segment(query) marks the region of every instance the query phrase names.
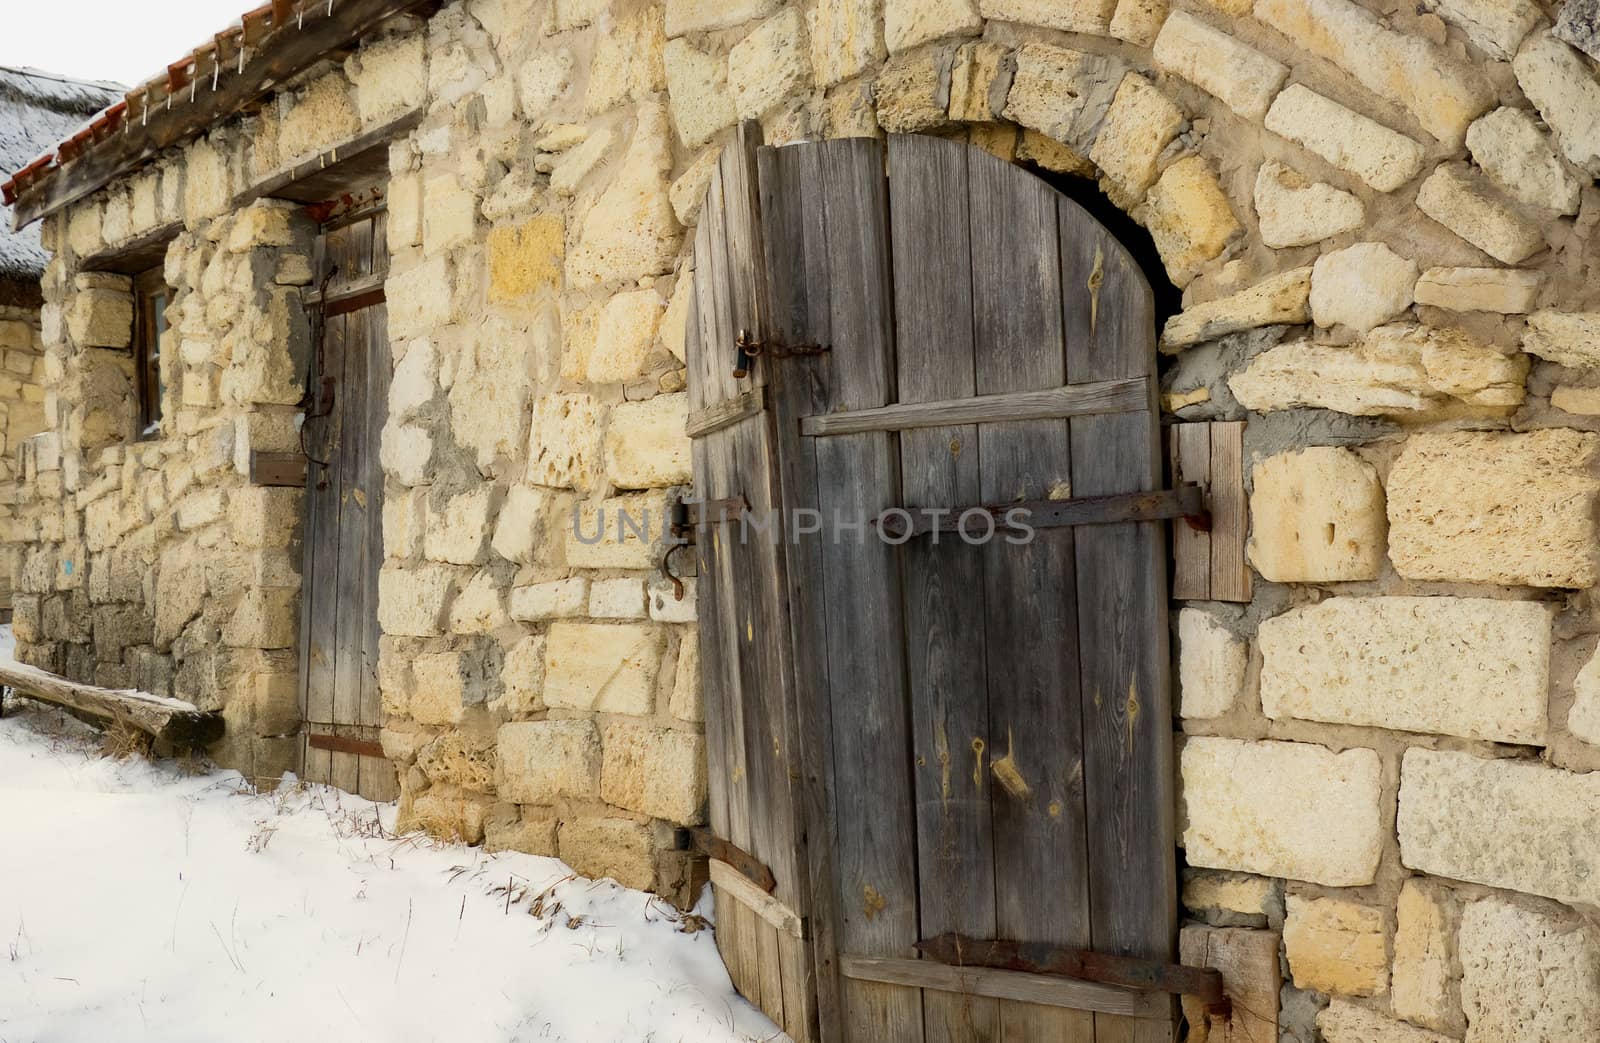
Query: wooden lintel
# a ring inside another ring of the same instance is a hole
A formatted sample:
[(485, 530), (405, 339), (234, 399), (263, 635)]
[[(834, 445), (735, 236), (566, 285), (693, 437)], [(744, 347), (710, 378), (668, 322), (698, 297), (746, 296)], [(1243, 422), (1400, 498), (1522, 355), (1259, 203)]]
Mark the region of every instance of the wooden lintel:
[(388, 144), (408, 133), (420, 124), (423, 114), (421, 110), (414, 110), (269, 177), (236, 195), (231, 204), (233, 209), (240, 209), (261, 198), (276, 197), (302, 202), (316, 202), (373, 183), (387, 180)]
[(358, 739), (346, 736), (312, 732), (307, 734), (307, 743), (311, 748), (370, 757), (386, 758), (380, 742)]
[(83, 271), (113, 272), (134, 275), (164, 263), (167, 247), (182, 229), (182, 221), (167, 222), (126, 242), (83, 259), (80, 266)]
[(1170, 997), (1097, 983), (1016, 971), (952, 966), (932, 961), (845, 954), (840, 957), (840, 969), (845, 978), (965, 994), (1148, 1019), (1169, 1018), (1174, 1004)]
[(896, 431), (970, 424), (1065, 418), (1084, 415), (1135, 412), (1149, 407), (1149, 385), (1144, 377), (1069, 385), (1043, 390), (985, 395), (948, 401), (911, 403), (807, 417), (800, 422), (802, 435), (822, 436), (881, 431)]
[(173, 104), (153, 107), (126, 122), (126, 132), (86, 151), (41, 181), (22, 186), (14, 208), (14, 228), (19, 228), (94, 193), (115, 178), (150, 161), (166, 149), (189, 140), (242, 111), (257, 98), (319, 60), (330, 51), (353, 43), (388, 19), (418, 7), (420, 0), (340, 0), (327, 16), (310, 20), (297, 31), (272, 32), (261, 48), (248, 56), (243, 69), (219, 75), (216, 89), (197, 85), (192, 102), (185, 91), (173, 96)]

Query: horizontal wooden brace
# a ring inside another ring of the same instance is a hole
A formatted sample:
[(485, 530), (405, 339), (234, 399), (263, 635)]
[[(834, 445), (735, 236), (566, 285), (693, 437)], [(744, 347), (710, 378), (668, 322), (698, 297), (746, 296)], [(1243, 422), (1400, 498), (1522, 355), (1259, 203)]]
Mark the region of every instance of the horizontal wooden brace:
[(773, 927), (799, 940), (806, 938), (804, 919), (784, 904), (758, 887), (736, 868), (717, 859), (710, 859), (709, 864), (710, 881), (713, 885), (722, 889)]
[(691, 438), (700, 438), (732, 426), (748, 418), (760, 414), (766, 407), (766, 387), (753, 389), (733, 398), (690, 414), (686, 424), (686, 434)]
[(1009, 504), (959, 507), (936, 511), (929, 509), (896, 509), (882, 513), (874, 522), (887, 536), (908, 538), (933, 532), (962, 532), (987, 535), (982, 526), (974, 528), (971, 512), (991, 516), (996, 530), (1008, 531), (1187, 518), (1200, 528), (1206, 527), (1204, 491), (1197, 485), (1185, 484), (1175, 489), (1060, 500), (1023, 501)]
[(957, 967), (933, 961), (843, 954), (839, 960), (843, 976), (856, 980), (921, 988), (1147, 1019), (1163, 1019), (1172, 1017), (1172, 1000), (1167, 997), (1098, 983), (1024, 972), (976, 967)]
[(299, 452), (271, 452), (252, 450), (250, 457), (249, 481), (254, 485), (270, 487), (303, 487), (306, 482), (307, 458)]
[(386, 758), (380, 742), (324, 733), (310, 732), (307, 736), (307, 742), (311, 748), (378, 758)]
[(1068, 385), (1049, 389), (978, 396), (953, 400), (919, 403), (904, 403), (870, 409), (811, 416), (801, 419), (801, 433), (806, 436), (823, 436), (882, 431), (895, 431), (969, 424), (1065, 418), (1095, 414), (1115, 414), (1144, 410), (1150, 407), (1150, 391), (1146, 377)]

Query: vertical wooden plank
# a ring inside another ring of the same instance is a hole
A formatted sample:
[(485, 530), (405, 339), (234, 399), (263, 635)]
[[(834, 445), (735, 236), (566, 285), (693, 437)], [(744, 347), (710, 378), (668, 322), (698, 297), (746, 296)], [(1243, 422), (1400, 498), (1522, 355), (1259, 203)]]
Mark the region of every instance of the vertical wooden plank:
[[(302, 721), (311, 721), (311, 668), (313, 606), (317, 585), (318, 516), (320, 501), (317, 495), (318, 467), (308, 463), (302, 510), (301, 583), (298, 658), (298, 703)], [(303, 733), (297, 758), (297, 769), (301, 778), (313, 781), (323, 781), (312, 774), (314, 768), (321, 774), (322, 766), (317, 764)], [(313, 363), (308, 370), (309, 389), (314, 392), (320, 379), (320, 371), (316, 362), (321, 353), (317, 348), (325, 334), (320, 323), (313, 331), (319, 342), (313, 345)], [(325, 270), (325, 240), (319, 236), (313, 247), (313, 272), (320, 273)]]
[[(369, 388), (367, 404), (367, 426), (366, 485), (367, 493), (365, 541), (366, 550), (362, 685), (356, 721), (371, 739), (382, 725), (382, 703), (378, 680), (380, 629), (377, 611), (379, 578), (384, 558), (382, 523), (385, 478), (379, 455), (381, 433), (385, 425), (393, 362), (388, 338), (386, 305), (381, 303), (368, 308)], [(394, 764), (384, 757), (365, 757), (360, 770), (360, 795), (385, 802), (398, 797), (398, 781)], [(381, 230), (384, 216), (381, 212), (374, 217), (374, 271), (380, 271), (387, 267)]]
[[(920, 923), (924, 938), (952, 931), (979, 938), (995, 937), (994, 854), (992, 845), (989, 778), (982, 760), (989, 730), (984, 633), (983, 552), (950, 534), (943, 539), (912, 539), (902, 551), (913, 742)], [(892, 136), (888, 143), (899, 403), (949, 400), (973, 396), (975, 374), (966, 146), (927, 136)], [(981, 502), (977, 425), (902, 431), (900, 441), (903, 504), (908, 508), (958, 509)], [(999, 1040), (999, 1000), (925, 989), (923, 1003), (927, 1043)]]
[[(333, 725), (337, 636), (340, 515), (342, 414), (336, 398), (331, 414), (306, 422), (314, 426), (307, 439), (311, 451), (327, 464), (310, 463), (307, 474), (311, 543), (307, 552), (309, 564), (304, 577), (309, 583), (303, 609), (308, 618), (306, 723), (321, 725)], [(321, 364), (313, 397), (315, 407), (321, 408), (321, 380), (324, 375), (335, 377), (335, 395), (341, 393), (346, 339), (346, 316), (332, 316), (324, 322), (321, 351)], [(332, 752), (310, 749), (307, 753), (307, 779), (332, 784)], [(327, 263), (337, 263), (332, 249)]]
[[(354, 734), (345, 729), (357, 722), (363, 685), (362, 676), (366, 627), (367, 549), (367, 427), (369, 324), (366, 309), (346, 314), (344, 364), (336, 407), (341, 416), (339, 519), (335, 616), (333, 718), (339, 734)], [(359, 791), (359, 754), (333, 752), (333, 784), (352, 793)], [(352, 253), (359, 257), (367, 236), (355, 235)], [(366, 227), (364, 222), (351, 230)]]
[[(995, 539), (983, 547), (989, 717), (986, 765), (996, 784), (991, 787), (995, 861), (996, 931), (1001, 937), (1088, 947), (1091, 941), (1086, 855), (1073, 530), (1041, 529), (1024, 545)], [(1047, 186), (987, 154), (969, 151), (969, 187), (977, 394), (1057, 387), (1065, 381), (1059, 248), (1054, 194)], [(1065, 420), (984, 424), (979, 433), (982, 501), (988, 503), (1078, 495)], [(1010, 1043), (1040, 1039), (1093, 1040), (1093, 1016), (1084, 1012), (1007, 1003), (1001, 1006), (1003, 1038)]]
[[(894, 434), (870, 433), (823, 439), (816, 447), (817, 506), (825, 525), (820, 540), (829, 639), (826, 652), (832, 700), (833, 756), (840, 785), (835, 790), (838, 942), (843, 952), (910, 957), (918, 937), (915, 832), (909, 771), (910, 727), (903, 656), (904, 628), (898, 551), (862, 531), (833, 531), (835, 519), (862, 524), (899, 502), (898, 451)], [(807, 282), (829, 281), (828, 407), (851, 409), (878, 407), (892, 401), (894, 373), (886, 184), (882, 144), (871, 138), (821, 143), (821, 180), (802, 185), (804, 210), (823, 216), (823, 236), (806, 239)], [(921, 999), (917, 989), (852, 981), (843, 986), (848, 1039), (922, 1041)]]
[[(1174, 568), (1172, 598), (1179, 600), (1207, 600), (1211, 594), (1211, 539), (1209, 533), (1196, 530), (1179, 518), (1172, 523)], [(1173, 480), (1175, 484), (1192, 483), (1208, 488), (1210, 480), (1210, 425), (1202, 423), (1176, 424), (1170, 428), (1170, 437)]]
[(1252, 598), (1253, 575), (1245, 559), (1245, 541), (1248, 524), (1248, 510), (1244, 487), (1243, 460), (1243, 440), (1244, 422), (1216, 422), (1209, 425), (1211, 438), (1210, 459), (1212, 525), (1211, 540), (1211, 597), (1220, 601), (1247, 602)]
[[(1177, 931), (1167, 607), (1165, 525), (1154, 522), (1083, 526), (1077, 540), (1077, 586), (1092, 944), (1096, 951), (1171, 960)], [(1162, 477), (1156, 396), (1153, 298), (1133, 258), (1078, 206), (1060, 199), (1061, 262), (1069, 380), (1079, 382), (1145, 376), (1149, 387), (1145, 412), (1072, 418), (1074, 495), (1093, 496), (1155, 489)], [(1171, 1037), (1172, 1022), (1096, 1014), (1097, 1039), (1103, 1043), (1164, 1043)]]
[[(791, 958), (797, 948), (812, 971), (806, 978), (815, 991), (814, 1030), (818, 1039), (845, 1039), (838, 963), (835, 877), (837, 836), (834, 805), (833, 725), (830, 683), (826, 667), (828, 636), (821, 547), (815, 539), (788, 541), (786, 581), (791, 614), (791, 672), (796, 699), (796, 729), (800, 760), (799, 799), (807, 833), (805, 879), (807, 883), (809, 953), (797, 942), (788, 947)], [(830, 293), (824, 265), (807, 266), (807, 252), (825, 251), (824, 214), (806, 209), (802, 186), (822, 179), (819, 148), (763, 149), (757, 157), (769, 293), (768, 328), (788, 343), (831, 343)], [(816, 507), (816, 466), (814, 440), (795, 438), (799, 419), (825, 409), (828, 362), (820, 357), (796, 357), (768, 373), (771, 405), (778, 431), (788, 433), (778, 440), (781, 498), (787, 511)]]

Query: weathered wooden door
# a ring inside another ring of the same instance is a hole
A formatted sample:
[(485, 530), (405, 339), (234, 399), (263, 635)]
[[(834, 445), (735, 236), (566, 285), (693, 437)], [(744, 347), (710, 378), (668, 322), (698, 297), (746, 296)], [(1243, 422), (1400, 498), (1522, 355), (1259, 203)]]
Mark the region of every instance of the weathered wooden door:
[(308, 458), (302, 605), (302, 693), (304, 777), (379, 800), (392, 799), (398, 791), (395, 770), (378, 745), (382, 706), (377, 681), (378, 642), (377, 581), (383, 557), (381, 519), (384, 476), (379, 461), (379, 437), (385, 421), (390, 369), (383, 284), (388, 265), (385, 212), (368, 206), (327, 225), (318, 243), (320, 334), (314, 352), (304, 443)]
[[(846, 1040), (1163, 1041), (1173, 1036), (1172, 997), (1077, 978), (974, 967), (973, 943), (1020, 941), (1034, 957), (1088, 952), (1170, 962), (1177, 927), (1164, 536), (1151, 291), (1128, 252), (1085, 212), (1038, 179), (979, 150), (937, 138), (854, 139), (755, 149), (749, 128), (722, 159), (699, 231), (689, 366), (698, 508), (702, 654), (711, 778), (711, 831), (770, 868), (778, 887), (764, 896), (724, 865), (717, 894), (719, 941), (738, 987), (798, 1037)], [(1031, 532), (992, 523), (1026, 504)]]

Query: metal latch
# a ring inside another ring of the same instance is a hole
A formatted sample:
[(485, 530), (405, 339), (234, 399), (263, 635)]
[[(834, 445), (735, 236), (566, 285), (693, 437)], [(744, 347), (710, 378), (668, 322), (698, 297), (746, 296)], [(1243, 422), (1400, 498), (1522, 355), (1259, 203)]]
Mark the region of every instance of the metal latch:
[(708, 501), (687, 501), (678, 498), (671, 504), (668, 525), (669, 541), (659, 566), (660, 574), (673, 585), (675, 600), (682, 601), (686, 592), (683, 582), (672, 570), (670, 565), (673, 554), (681, 548), (696, 545), (696, 532), (700, 527), (741, 519), (748, 507), (746, 500), (741, 496)]
[(811, 344), (784, 345), (776, 336), (765, 339), (752, 335), (748, 330), (740, 329), (736, 341), (736, 356), (733, 374), (734, 378), (743, 378), (748, 375), (753, 360), (762, 357), (777, 359), (793, 357), (814, 357), (831, 351), (831, 346)]

